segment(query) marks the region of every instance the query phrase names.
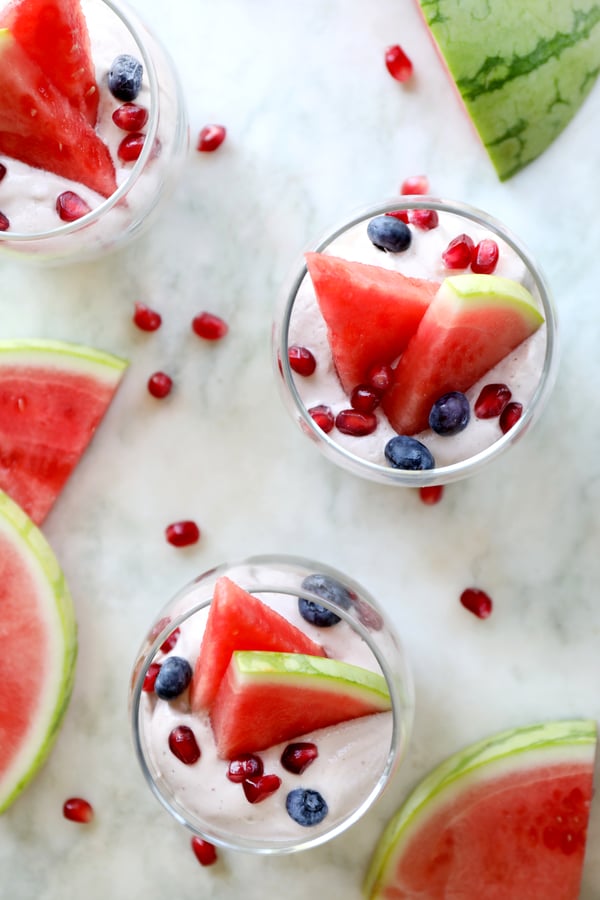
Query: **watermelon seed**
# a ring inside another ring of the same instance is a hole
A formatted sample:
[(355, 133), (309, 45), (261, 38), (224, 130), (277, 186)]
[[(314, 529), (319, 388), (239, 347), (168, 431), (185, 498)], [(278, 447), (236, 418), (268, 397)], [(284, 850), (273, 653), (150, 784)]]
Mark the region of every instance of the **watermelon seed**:
[(209, 866), (213, 864), (218, 860), (217, 851), (214, 845), (208, 841), (197, 836), (193, 836), (191, 839), (191, 847), (199, 863), (203, 866)]
[(72, 222), (77, 220), (90, 212), (91, 208), (84, 199), (74, 192), (70, 191), (65, 191), (58, 196), (56, 202), (56, 210), (61, 220), (68, 222)]
[(385, 64), (390, 75), (396, 80), (400, 82), (405, 82), (409, 80), (413, 73), (413, 64), (409, 58), (399, 45), (396, 44), (388, 47), (385, 52)]
[(288, 350), (288, 357), (290, 366), (294, 372), (302, 376), (307, 377), (313, 374), (316, 368), (316, 361), (314, 356), (308, 348), (296, 345), (291, 345)]
[(264, 774), (254, 778), (245, 779), (242, 783), (244, 793), (248, 802), (255, 804), (263, 801), (280, 787), (281, 783), (281, 779), (275, 774)]
[(170, 732), (168, 740), (169, 748), (175, 757), (186, 765), (191, 765), (197, 762), (201, 755), (201, 752), (192, 729), (185, 725), (178, 725)]
[(66, 800), (63, 805), (63, 815), (68, 820), (82, 824), (86, 824), (92, 821), (93, 815), (93, 809), (91, 805), (87, 800), (78, 797), (74, 797)]
[(136, 303), (133, 318), (134, 324), (141, 330), (149, 332), (155, 331), (160, 327), (162, 320), (160, 314), (142, 303)]
[(463, 607), (478, 617), (482, 619), (489, 617), (492, 611), (492, 600), (486, 592), (477, 588), (467, 588), (460, 594), (460, 601)]
[(307, 410), (309, 414), (321, 430), (326, 433), (330, 432), (334, 426), (334, 416), (331, 408), (325, 405), (317, 405)]
[(192, 520), (183, 520), (168, 525), (165, 531), (167, 541), (174, 546), (179, 547), (185, 547), (196, 543), (200, 537), (200, 531), (196, 523)]

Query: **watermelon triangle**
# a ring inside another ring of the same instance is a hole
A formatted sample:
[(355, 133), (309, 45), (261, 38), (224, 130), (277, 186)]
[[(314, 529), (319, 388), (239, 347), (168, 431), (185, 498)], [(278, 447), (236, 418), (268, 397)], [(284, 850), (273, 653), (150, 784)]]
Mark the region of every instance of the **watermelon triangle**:
[(198, 658), (196, 662), (190, 690), (191, 705), (194, 710), (210, 709), (234, 651), (243, 650), (270, 651), (307, 654), (315, 656), (326, 656), (323, 648), (277, 612), (253, 595), (247, 592), (223, 575), (217, 580)]
[(343, 387), (349, 395), (357, 385), (366, 382), (370, 370), (375, 366), (392, 364), (407, 345), (439, 286), (437, 282), (405, 276), (399, 272), (318, 253), (306, 253), (306, 260), (320, 309), (327, 326), (328, 337), (335, 367)]

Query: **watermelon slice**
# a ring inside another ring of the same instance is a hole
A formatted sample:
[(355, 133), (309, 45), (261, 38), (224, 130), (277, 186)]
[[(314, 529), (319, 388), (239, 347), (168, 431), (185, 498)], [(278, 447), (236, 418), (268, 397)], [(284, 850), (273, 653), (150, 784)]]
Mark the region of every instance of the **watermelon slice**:
[(382, 675), (337, 660), (294, 653), (235, 651), (211, 708), (211, 720), (219, 757), (230, 760), (240, 753), (259, 751), (318, 729), (363, 716), (391, 710), (391, 702), (385, 679)]
[(371, 265), (348, 261), (324, 254), (307, 253), (306, 260), (320, 309), (327, 326), (328, 338), (336, 370), (345, 391), (350, 394), (354, 387), (366, 381), (368, 373), (374, 365), (390, 365), (406, 347), (439, 286), (439, 282), (407, 277), (398, 272)]
[(429, 900), (480, 900), (484, 897), (499, 900), (578, 900), (592, 791), (597, 723), (585, 720), (541, 724), (504, 732), (471, 746), (450, 757), (420, 783), (388, 824), (375, 851), (365, 882), (365, 895), (371, 900), (425, 897)]
[(41, 533), (27, 516), (7, 495), (0, 492), (0, 656), (0, 813), (4, 811), (29, 782), (47, 757), (56, 736), (71, 694), (77, 646), (75, 617), (70, 594), (55, 556)]
[(99, 95), (86, 20), (78, 0), (14, 0), (0, 14), (0, 28), (7, 28), (30, 58), (36, 63), (58, 91), (66, 97), (73, 108), (80, 112), (93, 127), (97, 122)]
[(544, 322), (529, 291), (519, 283), (492, 275), (466, 274), (446, 278), (424, 316), (395, 370), (392, 383), (382, 400), (382, 407), (392, 426), (399, 434), (412, 435), (427, 428), (430, 410), (434, 402), (450, 390), (464, 392), (510, 352), (539, 328)]
[(420, 7), (439, 51), (500, 178), (506, 180), (541, 154), (569, 123), (589, 93), (598, 75), (600, 54), (600, 8), (596, 0), (563, 0), (551, 3), (546, 0), (507, 0), (492, 5), (488, 0), (420, 0)]
[(53, 172), (63, 177), (83, 184), (105, 197), (110, 196), (117, 188), (115, 169), (109, 150), (86, 119), (72, 107), (67, 98), (58, 91), (38, 66), (27, 54), (6, 28), (0, 31), (0, 152), (32, 166)]
[(9, 494), (38, 525), (42, 522), (91, 439), (110, 403), (125, 370), (126, 362), (111, 355), (88, 347), (46, 340), (0, 340), (0, 488)]
[(190, 689), (190, 699), (193, 710), (210, 709), (234, 651), (243, 650), (263, 650), (324, 656), (325, 652), (322, 647), (273, 609), (223, 575), (216, 582), (207, 622)]

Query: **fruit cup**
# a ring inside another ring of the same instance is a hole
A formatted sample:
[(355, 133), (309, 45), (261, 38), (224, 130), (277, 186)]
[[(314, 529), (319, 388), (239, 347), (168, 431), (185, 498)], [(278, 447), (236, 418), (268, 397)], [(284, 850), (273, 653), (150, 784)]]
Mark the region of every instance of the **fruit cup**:
[(0, 116), (2, 123), (0, 130), (0, 249), (16, 256), (42, 262), (82, 261), (116, 248), (141, 231), (176, 180), (188, 148), (187, 119), (181, 90), (173, 64), (162, 46), (128, 7), (117, 0), (16, 0), (0, 7)]
[(276, 376), (285, 405), (305, 435), (333, 462), (362, 477), (386, 484), (413, 487), (445, 484), (474, 474), (513, 445), (539, 415), (554, 383), (557, 363), (556, 319), (550, 292), (539, 268), (523, 245), (504, 225), (485, 213), (463, 204), (422, 196), (404, 196), (358, 212), (313, 245), (296, 268), (276, 314), (273, 330), (273, 352)]
[(133, 671), (130, 704), (134, 747), (145, 779), (158, 800), (180, 822), (207, 841), (232, 849), (267, 854), (283, 854), (323, 844), (359, 820), (380, 795), (406, 751), (413, 714), (412, 682), (398, 638), (373, 598), (356, 582), (328, 566), (295, 557), (263, 556), (209, 570), (184, 587), (158, 615), (142, 644)]

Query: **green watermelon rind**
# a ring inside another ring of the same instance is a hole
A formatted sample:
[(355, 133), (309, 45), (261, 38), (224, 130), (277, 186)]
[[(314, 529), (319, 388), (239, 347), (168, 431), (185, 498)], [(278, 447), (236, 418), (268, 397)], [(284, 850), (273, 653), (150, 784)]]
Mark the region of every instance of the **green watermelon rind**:
[(489, 274), (462, 274), (445, 278), (438, 293), (466, 308), (470, 306), (483, 305), (488, 308), (506, 307), (521, 317), (533, 334), (544, 322), (544, 317), (537, 307), (533, 295), (524, 285), (511, 279)]
[(74, 608), (70, 592), (63, 573), (54, 552), (41, 532), (21, 508), (0, 490), (0, 526), (14, 542), (16, 550), (31, 560), (31, 564), (36, 566), (53, 602), (64, 650), (62, 665), (54, 706), (48, 713), (44, 739), (34, 754), (27, 760), (22, 773), (18, 779), (4, 795), (0, 795), (0, 814), (6, 810), (32, 779), (48, 755), (56, 738), (73, 690), (77, 652), (77, 627)]
[(27, 363), (36, 367), (43, 367), (48, 364), (70, 367), (77, 374), (86, 374), (112, 382), (118, 382), (128, 365), (128, 361), (110, 353), (84, 345), (62, 341), (41, 338), (39, 339), (10, 339), (0, 340), (0, 368), (11, 365), (13, 361), (21, 365)]
[(555, 762), (572, 762), (576, 757), (578, 762), (593, 763), (597, 742), (597, 723), (589, 719), (576, 719), (536, 724), (504, 731), (484, 739), (450, 756), (435, 768), (418, 784), (386, 826), (379, 840), (364, 881), (363, 890), (365, 897), (374, 899), (380, 896), (377, 891), (387, 874), (395, 870), (397, 861), (414, 828), (419, 827), (423, 814), (426, 818), (434, 808), (435, 802), (450, 797), (453, 790), (460, 791), (479, 781), (493, 778), (505, 766), (514, 769), (516, 758), (526, 767), (535, 768), (537, 764), (549, 766), (551, 754)]

